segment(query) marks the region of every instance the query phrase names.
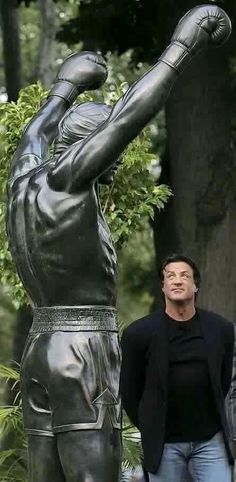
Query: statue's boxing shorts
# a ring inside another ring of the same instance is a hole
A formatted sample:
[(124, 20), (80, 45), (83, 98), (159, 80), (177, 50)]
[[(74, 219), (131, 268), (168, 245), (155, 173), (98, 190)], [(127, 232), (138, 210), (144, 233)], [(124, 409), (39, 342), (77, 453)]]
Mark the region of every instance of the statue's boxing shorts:
[(34, 312), (34, 319), (23, 355), (21, 367), (21, 386), (24, 426), (27, 434), (53, 436), (57, 433), (78, 430), (93, 430), (102, 428), (105, 416), (108, 413), (112, 425), (116, 429), (120, 429), (121, 415), (119, 391), (120, 357), (117, 323), (117, 316), (115, 308), (94, 306), (95, 307), (58, 307), (36, 308)]

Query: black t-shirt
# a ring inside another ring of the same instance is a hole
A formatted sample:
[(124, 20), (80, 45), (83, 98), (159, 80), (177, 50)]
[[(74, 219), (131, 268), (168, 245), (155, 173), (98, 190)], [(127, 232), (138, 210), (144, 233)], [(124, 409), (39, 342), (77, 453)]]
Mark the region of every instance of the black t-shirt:
[(169, 337), (169, 359), (168, 382), (168, 400), (166, 424), (166, 442), (179, 442), (202, 441), (211, 438), (220, 428), (220, 421), (215, 404), (209, 376), (206, 347), (204, 340), (202, 336), (197, 314), (192, 319), (183, 322), (175, 320), (166, 315), (168, 325)]

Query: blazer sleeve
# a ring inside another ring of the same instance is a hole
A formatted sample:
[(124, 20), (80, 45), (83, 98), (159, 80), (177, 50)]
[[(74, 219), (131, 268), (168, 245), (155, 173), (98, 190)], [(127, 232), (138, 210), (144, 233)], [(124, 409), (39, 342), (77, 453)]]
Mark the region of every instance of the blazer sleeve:
[(132, 423), (137, 427), (139, 427), (138, 414), (138, 407), (143, 391), (145, 380), (145, 353), (140, 338), (137, 334), (128, 328), (128, 329), (124, 331), (121, 341), (122, 356), (121, 375), (121, 381), (120, 386), (122, 403), (124, 408)]
[(230, 389), (226, 400), (226, 411), (229, 424), (230, 434), (231, 440), (236, 442), (236, 323), (234, 323), (234, 334), (235, 338), (234, 343), (233, 369), (233, 371)]
[(234, 344), (234, 328), (233, 323), (227, 323), (225, 337), (224, 357), (223, 359), (221, 375), (222, 390), (225, 398), (230, 388), (231, 383), (233, 366)]

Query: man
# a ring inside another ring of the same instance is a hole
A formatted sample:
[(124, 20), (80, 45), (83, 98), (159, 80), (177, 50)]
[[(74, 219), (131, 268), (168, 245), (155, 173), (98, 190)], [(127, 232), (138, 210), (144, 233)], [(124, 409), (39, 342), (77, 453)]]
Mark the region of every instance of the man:
[[(51, 90), (48, 100), (28, 126), (15, 153), (8, 186), (9, 201), (7, 226), (12, 255), (25, 288), (34, 303), (34, 321), (23, 357), (21, 371), (24, 423), (29, 441), (29, 482), (115, 482), (119, 479), (120, 453), (119, 353), (116, 312), (116, 282), (117, 262), (108, 227), (101, 210), (99, 199), (99, 183), (111, 182), (123, 150), (162, 107), (174, 82), (195, 54), (210, 43), (218, 45), (227, 39), (230, 33), (230, 21), (224, 12), (216, 6), (202, 6), (189, 12), (178, 25), (169, 46), (155, 66), (128, 89), (112, 109), (104, 104), (88, 103), (67, 109), (81, 92), (101, 86), (107, 75), (105, 63), (101, 56), (87, 52), (72, 56), (61, 67), (56, 84)], [(55, 139), (55, 156), (50, 159), (49, 146)]]
[(228, 442), (228, 431), (224, 407), (224, 400), (229, 389), (231, 380), (234, 339), (233, 324), (214, 313), (196, 308), (195, 301), (200, 285), (200, 273), (194, 261), (185, 255), (169, 255), (163, 262), (159, 273), (165, 302), (165, 308), (143, 318), (130, 325), (125, 331), (122, 338), (122, 350), (123, 362), (121, 372), (121, 391), (124, 407), (131, 420), (141, 431), (144, 454), (144, 464), (149, 473), (149, 482), (184, 482), (189, 467), (194, 482), (231, 482), (233, 461)]

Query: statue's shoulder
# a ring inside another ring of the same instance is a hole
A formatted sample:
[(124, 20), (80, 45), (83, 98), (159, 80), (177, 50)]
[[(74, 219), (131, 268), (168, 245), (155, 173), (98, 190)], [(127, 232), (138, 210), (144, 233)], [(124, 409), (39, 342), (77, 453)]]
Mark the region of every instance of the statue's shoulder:
[(36, 174), (42, 175), (43, 171), (48, 172), (49, 167), (50, 163), (50, 160), (43, 162), (40, 157), (31, 153), (27, 153), (29, 154), (24, 154), (20, 156), (16, 163), (13, 159), (12, 165), (8, 179), (8, 190), (16, 192), (20, 189), (21, 191), (24, 186), (28, 185), (31, 178), (35, 178)]

